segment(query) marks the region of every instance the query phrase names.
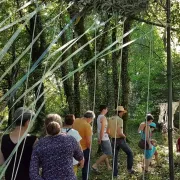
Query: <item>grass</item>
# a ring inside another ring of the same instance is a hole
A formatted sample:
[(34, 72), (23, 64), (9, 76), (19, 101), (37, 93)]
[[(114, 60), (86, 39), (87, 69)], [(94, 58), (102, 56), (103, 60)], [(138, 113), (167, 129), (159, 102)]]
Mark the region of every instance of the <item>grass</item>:
[[(134, 154), (134, 164), (133, 168), (134, 168), (136, 172), (134, 175), (130, 175), (127, 173), (126, 166), (126, 155), (125, 153), (121, 151), (119, 157), (118, 161), (120, 165), (119, 168), (119, 172), (120, 178), (118, 179), (125, 180), (143, 180), (142, 163), (143, 153), (141, 149), (137, 145), (140, 138), (139, 134), (137, 132), (137, 128), (138, 128), (137, 124), (132, 123), (128, 125), (127, 134), (127, 138), (128, 136), (129, 143), (128, 143)], [(162, 136), (160, 132), (155, 132), (153, 135), (153, 139), (156, 139), (158, 143), (157, 142), (157, 147), (159, 158), (159, 160), (161, 167), (156, 167), (156, 163), (154, 159), (154, 157), (152, 163), (152, 167), (150, 167), (150, 171), (146, 176), (145, 174), (144, 179), (149, 180), (169, 180), (169, 166), (168, 147), (167, 142)], [(99, 175), (90, 170), (89, 176), (89, 180), (111, 180), (112, 178), (112, 171), (108, 171), (105, 165), (105, 163), (104, 163), (99, 167), (100, 173)], [(90, 161), (91, 166), (98, 159), (100, 155), (97, 155), (97, 146), (98, 148), (96, 133), (93, 137), (92, 151)], [(176, 151), (174, 148), (174, 159), (175, 169), (174, 167), (175, 180), (179, 180), (180, 178), (180, 155), (175, 152)], [(78, 180), (82, 179), (81, 178), (81, 171), (79, 171), (78, 176)], [(109, 160), (112, 162), (112, 159)]]

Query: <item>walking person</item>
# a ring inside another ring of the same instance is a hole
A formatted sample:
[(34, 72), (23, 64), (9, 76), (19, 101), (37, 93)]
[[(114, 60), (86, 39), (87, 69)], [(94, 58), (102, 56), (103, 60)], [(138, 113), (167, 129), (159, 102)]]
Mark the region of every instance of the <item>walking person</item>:
[(80, 142), (83, 151), (84, 157), (84, 167), (82, 169), (82, 180), (86, 180), (88, 179), (89, 165), (89, 159), (92, 136), (92, 128), (90, 124), (94, 119), (95, 117), (95, 115), (93, 111), (87, 111), (84, 115), (84, 117), (75, 119), (73, 126), (74, 129), (77, 130), (82, 138)]
[(29, 173), (30, 161), (33, 148), (34, 145), (37, 141), (37, 137), (29, 134), (26, 135), (29, 125), (30, 121), (33, 117), (34, 116), (34, 112), (25, 108), (21, 107), (15, 111), (13, 120), (15, 125), (15, 128), (8, 134), (3, 135), (1, 143), (0, 158), (0, 165), (2, 165), (9, 157), (14, 149), (18, 144), (18, 143), (23, 137), (25, 135), (25, 137), (19, 145), (17, 151), (12, 157), (7, 168), (5, 172), (5, 180), (30, 180)]
[[(78, 132), (77, 130), (76, 132), (76, 130), (72, 128), (72, 126), (75, 120), (75, 116), (72, 114), (68, 114), (67, 116), (66, 114), (64, 121), (64, 125), (62, 129), (61, 128), (61, 132), (66, 134), (70, 135), (75, 138), (78, 143), (81, 149), (80, 140), (82, 139)], [(73, 167), (75, 175), (77, 176), (77, 174), (79, 162), (77, 161), (73, 158)]]
[[(46, 117), (45, 122), (45, 127), (47, 134), (47, 136), (39, 140), (35, 146), (32, 154), (30, 166), (30, 179), (33, 180), (59, 180), (57, 179), (66, 180), (75, 180), (77, 179), (74, 173), (73, 168), (73, 157), (78, 161), (81, 167), (83, 167), (84, 162), (83, 158), (83, 154), (77, 142), (74, 137), (64, 134), (60, 133), (61, 129), (61, 118), (59, 115), (55, 114), (50, 114)], [(40, 168), (42, 168), (42, 173), (40, 173)]]
[(110, 141), (109, 137), (107, 133), (107, 127), (108, 123), (106, 118), (105, 115), (107, 114), (108, 110), (107, 106), (105, 105), (101, 105), (100, 108), (100, 114), (97, 119), (97, 125), (98, 139), (98, 143), (99, 145), (100, 143), (103, 154), (92, 166), (92, 169), (97, 172), (98, 172), (98, 165), (106, 160), (108, 170), (112, 170), (112, 169), (109, 163), (108, 156), (109, 158), (112, 154), (112, 150)]
[(118, 154), (121, 148), (126, 154), (127, 156), (127, 169), (128, 173), (133, 174), (134, 172), (133, 168), (132, 170), (133, 162), (133, 155), (132, 151), (129, 146), (126, 142), (126, 137), (124, 133), (123, 132), (123, 120), (122, 118), (125, 113), (127, 113), (123, 106), (118, 106), (116, 110), (117, 115), (114, 116), (110, 118), (109, 119), (107, 131), (110, 136), (111, 136), (112, 140), (112, 151), (114, 156), (113, 159), (113, 173), (114, 177), (117, 177), (118, 175)]
[(150, 126), (151, 123), (153, 122), (154, 118), (151, 114), (147, 114), (146, 119), (146, 121), (141, 123), (138, 129), (138, 132), (141, 132), (141, 141), (144, 141), (144, 144), (146, 144), (144, 149), (145, 159), (145, 168), (144, 166), (144, 162), (143, 164), (143, 168), (145, 171), (145, 173), (147, 173), (149, 169), (149, 166), (151, 162), (153, 156), (156, 150), (155, 146), (152, 145), (153, 141), (151, 140), (152, 134)]

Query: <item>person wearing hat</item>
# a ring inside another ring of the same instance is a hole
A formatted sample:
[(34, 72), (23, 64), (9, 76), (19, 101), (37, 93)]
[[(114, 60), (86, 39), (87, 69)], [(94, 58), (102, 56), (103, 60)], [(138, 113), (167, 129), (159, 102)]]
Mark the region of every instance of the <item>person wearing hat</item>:
[[(8, 180), (13, 180), (11, 179), (18, 180), (30, 180), (29, 173), (29, 169), (32, 151), (34, 145), (37, 140), (37, 137), (32, 135), (27, 134), (24, 139), (23, 139), (19, 145), (17, 150), (12, 157), (6, 170), (5, 175), (5, 179)], [(18, 144), (18, 143), (27, 132), (30, 121), (33, 117), (34, 116), (34, 112), (25, 108), (21, 107), (15, 111), (13, 120), (15, 125), (15, 128), (8, 134), (3, 135), (1, 142), (0, 159), (0, 165), (2, 165), (9, 157), (14, 149)]]
[(114, 116), (110, 118), (109, 119), (107, 130), (107, 132), (110, 136), (112, 139), (112, 152), (114, 153), (113, 164), (113, 173), (114, 177), (117, 177), (118, 175), (118, 154), (120, 149), (121, 149), (126, 153), (127, 157), (127, 167), (128, 173), (133, 174), (134, 172), (133, 168), (132, 170), (133, 162), (133, 155), (132, 151), (126, 142), (126, 137), (124, 133), (123, 132), (123, 120), (122, 118), (125, 113), (127, 113), (123, 106), (118, 106), (116, 110), (117, 115)]

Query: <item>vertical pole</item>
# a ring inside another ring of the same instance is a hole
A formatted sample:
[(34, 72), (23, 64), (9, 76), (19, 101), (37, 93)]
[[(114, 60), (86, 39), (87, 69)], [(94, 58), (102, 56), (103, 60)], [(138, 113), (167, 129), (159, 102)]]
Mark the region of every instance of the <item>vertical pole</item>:
[(173, 149), (172, 132), (172, 69), (171, 52), (171, 17), (171, 4), (170, 0), (166, 0), (167, 16), (167, 71), (168, 89), (168, 136), (169, 154), (169, 172), (170, 180), (174, 180), (174, 166), (173, 153)]

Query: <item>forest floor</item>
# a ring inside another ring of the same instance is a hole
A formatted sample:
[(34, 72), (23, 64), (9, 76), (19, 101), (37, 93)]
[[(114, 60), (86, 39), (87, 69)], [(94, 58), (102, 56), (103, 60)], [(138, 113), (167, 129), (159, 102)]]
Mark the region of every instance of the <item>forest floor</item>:
[[(134, 164), (133, 168), (136, 172), (135, 174), (131, 175), (128, 174), (126, 168), (126, 154), (122, 151), (120, 152), (118, 161), (119, 163), (119, 175), (118, 179), (123, 180), (144, 180), (142, 179), (149, 180), (169, 180), (169, 162), (168, 145), (167, 141), (163, 138), (160, 132), (154, 132), (153, 136), (154, 137), (152, 138), (157, 140), (157, 146), (156, 146), (158, 153), (160, 165), (158, 167), (155, 160), (153, 156), (152, 165), (149, 170), (149, 174), (143, 175), (142, 166), (143, 153), (142, 151), (138, 146), (138, 142), (140, 138), (139, 134), (137, 132), (137, 128), (138, 128), (137, 124), (131, 123), (128, 127), (127, 131), (129, 143), (128, 143), (133, 152), (134, 156)], [(103, 164), (99, 166), (99, 171), (101, 172), (97, 174), (91, 170), (90, 171), (89, 176), (89, 180), (111, 180), (112, 178), (112, 171), (108, 171), (104, 162)], [(175, 142), (176, 138), (174, 138), (174, 168), (175, 180), (180, 180), (180, 154), (176, 154)], [(101, 156), (97, 154), (97, 148), (98, 146), (96, 137), (94, 137), (93, 140), (92, 150), (90, 164), (90, 168), (94, 162)], [(81, 171), (79, 170), (78, 176), (78, 180), (82, 179), (81, 178)], [(110, 159), (110, 162), (112, 162), (112, 159)]]

